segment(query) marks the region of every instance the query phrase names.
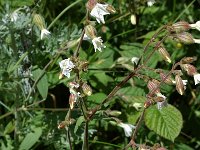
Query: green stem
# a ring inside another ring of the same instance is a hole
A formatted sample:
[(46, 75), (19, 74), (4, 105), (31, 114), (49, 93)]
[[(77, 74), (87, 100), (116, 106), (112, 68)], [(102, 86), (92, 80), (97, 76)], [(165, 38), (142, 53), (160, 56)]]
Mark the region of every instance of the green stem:
[(73, 3), (67, 7), (55, 18), (47, 28), (49, 30), (56, 22), (64, 13), (77, 4), (83, 0), (77, 0), (77, 1)]
[(83, 141), (82, 150), (88, 150), (89, 149), (88, 140), (88, 121), (86, 121), (85, 124), (84, 133), (84, 137)]
[(184, 9), (174, 21), (175, 22), (180, 19), (180, 18), (185, 12), (188, 8), (192, 6), (192, 4), (197, 0), (194, 0)]

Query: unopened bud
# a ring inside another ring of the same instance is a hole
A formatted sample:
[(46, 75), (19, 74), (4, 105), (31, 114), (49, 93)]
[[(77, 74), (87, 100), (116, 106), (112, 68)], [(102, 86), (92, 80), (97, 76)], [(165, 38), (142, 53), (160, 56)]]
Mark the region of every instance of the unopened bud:
[(174, 32), (178, 33), (186, 31), (190, 29), (191, 28), (189, 23), (188, 23), (184, 21), (180, 21), (176, 23), (174, 23), (171, 27), (171, 31)]
[(62, 129), (65, 128), (65, 127), (70, 125), (74, 123), (75, 121), (75, 120), (71, 118), (70, 120), (66, 120), (61, 122), (60, 124), (59, 122), (58, 129)]
[(111, 5), (108, 4), (108, 6), (106, 8), (107, 11), (112, 14), (116, 13), (116, 12), (115, 8)]
[(176, 75), (182, 76), (183, 75), (182, 70), (175, 70), (174, 69), (173, 74)]
[(71, 109), (75, 108), (74, 107), (74, 103), (76, 102), (77, 96), (74, 94), (70, 94), (69, 99), (70, 110)]
[(120, 114), (121, 116), (121, 112), (116, 110), (109, 110), (105, 112), (107, 113), (107, 114), (111, 116), (118, 117)]
[(91, 88), (88, 84), (84, 83), (83, 82), (82, 89), (84, 94), (88, 96), (90, 96), (92, 93), (92, 89)]
[(171, 62), (170, 56), (167, 50), (162, 46), (161, 45), (158, 49), (158, 51), (165, 61), (169, 62), (170, 64)]
[(180, 62), (183, 64), (188, 64), (192, 63), (197, 60), (197, 59), (196, 55), (195, 57), (184, 57), (183, 60), (182, 58)]
[(160, 77), (163, 82), (164, 80), (164, 83), (168, 84), (172, 84), (173, 83), (171, 78), (168, 76), (168, 77), (162, 72), (160, 72)]
[(196, 67), (192, 66), (194, 65), (188, 64), (182, 64), (180, 65), (182, 69), (186, 71), (188, 75), (192, 76), (197, 73)]
[(184, 93), (184, 86), (182, 78), (178, 75), (175, 76), (176, 88), (177, 92), (181, 95), (185, 94)]
[(37, 14), (34, 14), (33, 17), (33, 24), (34, 22), (36, 26), (37, 25), (40, 30), (44, 29), (45, 28), (45, 24), (44, 19), (41, 15)]
[(85, 28), (85, 33), (90, 39), (94, 39), (92, 38), (96, 37), (96, 28), (95, 30), (94, 26), (90, 25), (87, 25)]
[(61, 72), (59, 75), (59, 79), (62, 79), (64, 76)]
[(79, 39), (68, 41), (66, 44), (66, 48), (71, 48), (75, 46), (79, 43), (80, 39), (79, 37)]
[(131, 16), (131, 23), (134, 25), (136, 25), (136, 16), (137, 15), (133, 14)]
[(144, 104), (144, 108), (146, 109), (153, 104), (153, 101), (151, 99), (147, 99), (149, 100), (146, 100)]
[(176, 38), (181, 42), (185, 44), (191, 44), (195, 43), (193, 36), (189, 33), (187, 32), (183, 32), (181, 33), (175, 34), (174, 37)]
[(158, 85), (159, 81), (158, 81), (154, 79), (152, 81), (150, 80), (147, 85), (148, 88), (150, 92), (154, 92), (152, 94), (156, 93), (160, 93), (160, 88), (159, 90)]
[(94, 8), (97, 3), (97, 0), (88, 0), (88, 2), (86, 4), (86, 8), (90, 11)]
[(80, 69), (84, 71), (87, 71), (88, 67), (88, 64), (90, 64), (86, 61), (84, 61), (80, 63)]

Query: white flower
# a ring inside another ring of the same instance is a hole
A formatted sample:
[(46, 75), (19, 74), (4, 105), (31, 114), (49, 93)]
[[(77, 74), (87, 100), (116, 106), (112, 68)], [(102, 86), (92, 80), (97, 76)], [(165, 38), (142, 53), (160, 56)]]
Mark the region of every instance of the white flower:
[(12, 22), (16, 22), (17, 18), (19, 17), (17, 12), (15, 11), (10, 15), (11, 21)]
[(200, 44), (200, 39), (193, 39), (194, 41), (194, 43)]
[(137, 65), (138, 64), (139, 58), (137, 57), (132, 57), (131, 61), (132, 63)]
[(191, 28), (196, 29), (200, 31), (200, 21), (198, 21), (194, 24), (190, 24), (190, 26)]
[(106, 47), (103, 43), (103, 39), (102, 41), (101, 37), (96, 37), (92, 39), (92, 43), (94, 47), (96, 53), (96, 50), (99, 50), (101, 53), (102, 48), (106, 48)]
[(165, 101), (166, 97), (162, 94), (160, 93), (156, 93), (157, 98), (158, 97), (162, 97)]
[(155, 2), (155, 0), (147, 0), (147, 4), (150, 8)]
[(117, 124), (124, 129), (125, 135), (126, 137), (130, 137), (132, 133), (132, 130), (135, 129), (135, 126), (134, 126), (130, 124), (120, 123), (121, 124)]
[(198, 74), (194, 74), (194, 75), (193, 78), (194, 76), (195, 85), (199, 83), (200, 83), (200, 74), (196, 73)]
[(17, 9), (10, 14), (11, 22), (16, 22), (19, 17), (20, 10), (23, 8), (19, 8)]
[(62, 71), (62, 75), (63, 74), (69, 78), (70, 77), (70, 73), (75, 66), (71, 60), (70, 62), (70, 58), (66, 59), (65, 59), (60, 62), (59, 63), (60, 67)]
[(43, 39), (44, 35), (49, 35), (50, 33), (47, 29), (43, 28), (41, 31), (41, 39)]
[(110, 14), (106, 8), (108, 7), (108, 4), (103, 4), (97, 3), (94, 7), (91, 12), (90, 11), (91, 16), (95, 17), (98, 23), (102, 23), (101, 22), (104, 24), (105, 24), (104, 17), (104, 15)]
[(160, 110), (164, 107), (168, 106), (167, 105), (166, 97), (162, 94), (160, 93), (156, 93), (157, 97), (159, 97), (163, 98), (163, 101), (159, 102), (157, 102), (157, 108)]

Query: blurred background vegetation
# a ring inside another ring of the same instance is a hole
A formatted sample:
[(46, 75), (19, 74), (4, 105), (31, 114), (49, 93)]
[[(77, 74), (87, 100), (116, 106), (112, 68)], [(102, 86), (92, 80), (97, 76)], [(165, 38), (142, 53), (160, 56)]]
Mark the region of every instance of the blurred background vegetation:
[[(67, 138), (66, 130), (57, 128), (58, 124), (65, 119), (69, 105), (68, 99), (69, 95), (69, 90), (66, 84), (74, 78), (73, 73), (71, 78), (58, 79), (60, 69), (58, 64), (60, 60), (70, 57), (76, 48), (74, 47), (67, 49), (65, 44), (69, 41), (77, 40), (80, 36), (84, 21), (86, 10), (85, 6), (86, 0), (81, 0), (77, 1), (69, 0), (1, 0), (0, 5), (0, 96), (0, 144), (2, 150), (21, 149), (69, 149)], [(151, 7), (147, 7), (145, 0), (108, 0), (107, 2), (115, 7), (117, 14), (106, 16), (106, 24), (102, 25), (96, 25), (99, 34), (104, 41), (107, 47), (101, 52), (95, 52), (90, 43), (84, 41), (80, 53), (80, 59), (89, 61), (89, 65), (88, 72), (82, 73), (81, 78), (86, 81), (93, 88), (93, 95), (87, 98), (87, 104), (91, 108), (102, 101), (106, 96), (131, 70), (131, 63), (127, 62), (134, 56), (139, 57), (142, 53), (142, 49), (157, 29), (164, 25), (183, 20), (193, 24), (200, 19), (200, 0), (168, 0), (158, 1)], [(163, 138), (147, 128), (146, 126), (142, 126), (139, 131), (136, 142), (151, 145), (158, 143), (164, 146), (168, 149), (180, 149), (191, 150), (200, 148), (200, 132), (199, 128), (200, 124), (200, 90), (199, 85), (194, 86), (194, 82), (192, 77), (184, 76), (188, 81), (188, 85), (185, 93), (182, 97), (176, 92), (174, 86), (166, 86), (162, 87), (162, 92), (168, 97), (168, 102), (180, 110), (183, 116), (184, 123), (180, 135), (172, 142)], [(148, 92), (145, 81), (134, 78), (129, 81), (117, 94), (112, 101), (106, 104), (104, 110), (117, 110), (122, 113), (117, 117), (124, 122), (135, 124), (141, 111), (133, 104), (138, 104), (142, 105), (144, 102), (144, 97)], [(123, 129), (111, 123), (112, 118), (104, 111), (99, 111), (89, 125), (89, 139), (90, 149), (121, 149), (129, 142), (129, 138), (125, 137)], [(183, 56), (200, 56), (200, 45), (196, 44), (192, 45), (183, 45), (170, 39), (165, 42), (165, 46), (171, 55), (173, 63), (180, 60)], [(36, 28), (31, 19), (34, 12), (41, 14), (45, 19), (46, 24), (51, 34), (48, 38), (40, 41), (40, 31)], [(72, 142), (74, 149), (81, 149), (83, 133), (83, 125), (81, 123), (70, 126)], [(154, 68), (161, 68), (165, 70), (169, 70), (173, 64), (166, 64), (158, 54), (155, 54), (148, 66)], [(8, 19), (17, 8), (21, 8), (18, 20), (14, 23)], [(76, 105), (72, 115), (75, 120), (80, 120), (81, 112)], [(51, 26), (49, 26), (60, 13), (64, 9), (73, 4), (75, 4), (67, 11)], [(30, 94), (30, 90), (41, 73), (43, 75), (40, 80)], [(131, 23), (131, 15), (136, 15), (137, 21), (136, 26)], [(192, 30), (192, 33), (195, 38), (200, 39), (200, 35), (198, 31)], [(200, 70), (200, 62), (198, 58), (194, 65)], [(150, 76), (155, 76), (152, 71), (145, 72)], [(123, 63), (118, 59), (122, 57)], [(46, 68), (44, 67), (49, 63), (51, 64)]]

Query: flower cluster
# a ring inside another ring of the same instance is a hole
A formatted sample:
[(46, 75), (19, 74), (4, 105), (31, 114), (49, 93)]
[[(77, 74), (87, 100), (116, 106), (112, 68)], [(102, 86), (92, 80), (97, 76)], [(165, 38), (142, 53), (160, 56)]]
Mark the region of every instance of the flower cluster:
[[(113, 13), (117, 12), (116, 11), (113, 6), (106, 3), (100, 3), (96, 0), (88, 0), (87, 5), (86, 5), (88, 10), (90, 13), (90, 15), (94, 17), (98, 23), (102, 23), (105, 24), (104, 16)], [(101, 37), (97, 36), (96, 31), (96, 30), (93, 25), (87, 25), (85, 28), (85, 32), (83, 40), (87, 40), (91, 42), (92, 42), (93, 45), (96, 53), (97, 50), (101, 52), (102, 50), (102, 48), (106, 48), (106, 47), (103, 43), (103, 39), (102, 41)]]
[(186, 32), (187, 30), (191, 29), (195, 29), (199, 31), (200, 31), (200, 21), (198, 21), (194, 24), (189, 24), (188, 22), (182, 21), (178, 21), (180, 22), (175, 23), (171, 26), (168, 27), (169, 29), (172, 33), (174, 32), (174, 34), (171, 35), (179, 41), (185, 44), (191, 44), (196, 43), (200, 44), (200, 39), (195, 39), (190, 33)]

